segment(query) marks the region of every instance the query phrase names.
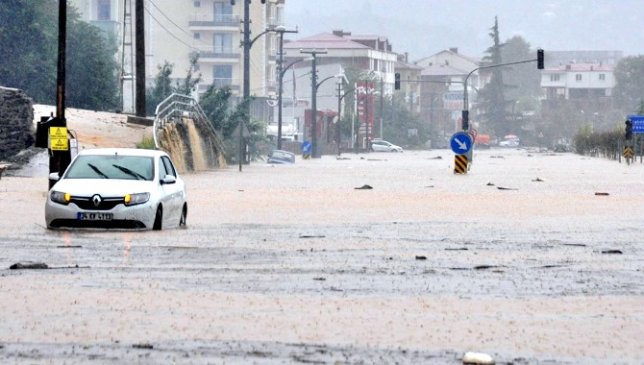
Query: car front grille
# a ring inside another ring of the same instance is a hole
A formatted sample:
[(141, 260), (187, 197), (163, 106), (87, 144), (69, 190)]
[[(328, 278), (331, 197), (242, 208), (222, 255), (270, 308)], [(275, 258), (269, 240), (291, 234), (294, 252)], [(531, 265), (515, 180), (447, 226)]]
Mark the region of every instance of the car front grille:
[(73, 196), (71, 202), (75, 203), (79, 208), (86, 210), (109, 210), (120, 204), (124, 203), (123, 197), (109, 197), (105, 198), (98, 196), (100, 197), (98, 206), (96, 205), (94, 199), (97, 195), (89, 197), (85, 197)]

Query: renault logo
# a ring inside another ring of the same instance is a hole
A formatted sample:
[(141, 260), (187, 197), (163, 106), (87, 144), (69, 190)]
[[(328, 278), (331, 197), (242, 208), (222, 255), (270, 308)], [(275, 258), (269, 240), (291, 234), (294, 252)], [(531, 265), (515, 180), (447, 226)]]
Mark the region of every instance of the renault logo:
[(102, 202), (102, 198), (97, 194), (92, 197), (92, 201), (95, 207), (98, 207), (101, 203)]

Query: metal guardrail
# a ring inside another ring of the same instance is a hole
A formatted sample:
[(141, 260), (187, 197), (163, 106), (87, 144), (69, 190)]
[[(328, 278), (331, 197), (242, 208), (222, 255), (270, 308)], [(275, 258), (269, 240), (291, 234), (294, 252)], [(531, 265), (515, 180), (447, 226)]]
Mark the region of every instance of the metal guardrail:
[(156, 115), (153, 126), (153, 136), (156, 149), (160, 147), (158, 140), (158, 131), (162, 129), (167, 123), (177, 123), (181, 122), (183, 118), (190, 118), (196, 121), (205, 123), (215, 136), (220, 136), (214, 128), (197, 101), (192, 97), (185, 95), (173, 93), (156, 106), (155, 115)]

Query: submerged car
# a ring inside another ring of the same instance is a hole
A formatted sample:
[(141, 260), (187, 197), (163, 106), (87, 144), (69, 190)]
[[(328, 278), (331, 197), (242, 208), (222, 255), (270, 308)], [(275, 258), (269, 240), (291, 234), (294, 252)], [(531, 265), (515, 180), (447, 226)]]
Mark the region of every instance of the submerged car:
[(272, 150), (268, 155), (267, 162), (273, 164), (290, 164), (295, 163), (295, 154), (291, 152), (282, 150)]
[(50, 174), (49, 178), (56, 182), (48, 193), (45, 208), (45, 217), (47, 228), (102, 228), (147, 229), (158, 230), (186, 225), (188, 207), (184, 182), (177, 172), (169, 155), (162, 151), (153, 150), (118, 148), (83, 149), (73, 160), (62, 176), (57, 173)]
[(403, 152), (403, 148), (399, 146), (393, 144), (387, 141), (379, 139), (375, 139), (371, 141), (371, 150), (375, 152)]

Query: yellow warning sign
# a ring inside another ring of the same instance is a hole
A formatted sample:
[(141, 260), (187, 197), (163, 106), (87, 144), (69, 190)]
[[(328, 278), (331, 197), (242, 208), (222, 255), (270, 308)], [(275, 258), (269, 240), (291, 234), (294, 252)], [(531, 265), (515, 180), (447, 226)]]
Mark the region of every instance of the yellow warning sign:
[(69, 150), (68, 140), (67, 135), (67, 127), (50, 127), (49, 131), (50, 145), (50, 149), (54, 151), (65, 151)]
[(634, 154), (634, 152), (632, 148), (630, 147), (624, 147), (624, 151), (623, 154), (625, 158), (633, 158)]
[(455, 155), (455, 159), (454, 172), (456, 174), (465, 174), (467, 173), (468, 161), (467, 155)]

